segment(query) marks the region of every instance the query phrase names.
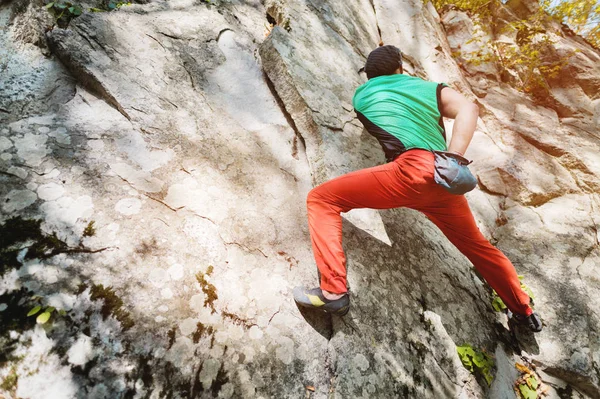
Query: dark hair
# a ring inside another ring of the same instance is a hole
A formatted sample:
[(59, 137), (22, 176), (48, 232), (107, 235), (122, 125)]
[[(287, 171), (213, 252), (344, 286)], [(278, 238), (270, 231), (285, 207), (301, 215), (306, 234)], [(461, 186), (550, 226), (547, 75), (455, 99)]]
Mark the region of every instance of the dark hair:
[(365, 66), (362, 70), (366, 72), (368, 79), (384, 75), (392, 75), (397, 69), (402, 67), (402, 53), (396, 46), (390, 45), (384, 45), (370, 52), (367, 59)]

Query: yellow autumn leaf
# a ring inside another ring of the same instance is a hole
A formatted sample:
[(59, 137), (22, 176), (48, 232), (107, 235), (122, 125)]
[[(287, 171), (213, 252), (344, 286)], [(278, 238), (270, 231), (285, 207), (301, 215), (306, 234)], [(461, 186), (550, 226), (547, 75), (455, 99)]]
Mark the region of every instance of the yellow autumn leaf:
[(517, 362), (515, 365), (516, 368), (519, 372), (529, 374), (533, 374), (533, 372), (526, 366), (522, 364)]

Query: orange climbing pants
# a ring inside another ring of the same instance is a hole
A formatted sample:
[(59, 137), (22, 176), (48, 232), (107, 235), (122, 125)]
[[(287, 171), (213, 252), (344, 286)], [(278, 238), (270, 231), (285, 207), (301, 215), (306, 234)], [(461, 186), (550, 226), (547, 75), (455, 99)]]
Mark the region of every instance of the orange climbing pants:
[(532, 313), (529, 303), (529, 296), (520, 287), (520, 282), (514, 267), (505, 255), (491, 244), (482, 234), (476, 224), (465, 197), (451, 194), (435, 182), (433, 176), (434, 164), (433, 153), (423, 150), (410, 150), (400, 155), (391, 163), (352, 172), (336, 178), (314, 188), (307, 196), (308, 219), (313, 251), (321, 277), (321, 288), (333, 293), (343, 293), (347, 291), (346, 270), (346, 260), (342, 245), (342, 222), (340, 213), (360, 208), (386, 209), (400, 207), (415, 209), (425, 214), (462, 253), (466, 256), (512, 312), (525, 315)]

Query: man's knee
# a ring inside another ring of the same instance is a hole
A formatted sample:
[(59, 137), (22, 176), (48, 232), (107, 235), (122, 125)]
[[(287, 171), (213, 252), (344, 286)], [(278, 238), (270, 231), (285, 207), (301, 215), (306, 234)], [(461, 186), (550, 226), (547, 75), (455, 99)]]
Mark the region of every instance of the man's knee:
[(320, 186), (317, 186), (309, 191), (306, 201), (308, 207), (312, 203), (321, 202), (322, 198), (320, 191)]

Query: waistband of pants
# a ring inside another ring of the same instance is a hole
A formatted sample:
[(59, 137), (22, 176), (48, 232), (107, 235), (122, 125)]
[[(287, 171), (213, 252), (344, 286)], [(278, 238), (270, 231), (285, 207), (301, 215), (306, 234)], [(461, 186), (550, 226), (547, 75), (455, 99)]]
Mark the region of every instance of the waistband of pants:
[(423, 161), (428, 164), (433, 164), (434, 156), (432, 151), (424, 149), (410, 149), (403, 152), (395, 157), (392, 162), (407, 161), (411, 160), (414, 161)]

